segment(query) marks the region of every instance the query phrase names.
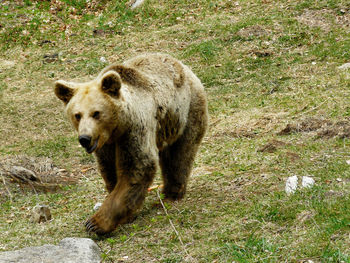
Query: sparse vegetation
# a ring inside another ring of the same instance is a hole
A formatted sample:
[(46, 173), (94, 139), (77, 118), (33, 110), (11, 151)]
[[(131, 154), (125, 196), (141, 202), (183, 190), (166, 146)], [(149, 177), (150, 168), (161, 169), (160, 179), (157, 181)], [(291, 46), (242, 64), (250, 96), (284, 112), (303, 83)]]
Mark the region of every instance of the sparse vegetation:
[[(63, 186), (59, 191), (47, 192), (24, 190), (13, 185), (6, 190), (0, 173), (0, 250), (10, 250), (47, 243), (55, 243), (67, 236), (88, 237), (82, 223), (91, 215), (95, 203), (103, 200), (106, 193), (102, 181), (97, 172), (94, 160), (78, 147), (76, 136), (64, 116), (61, 103), (53, 95), (52, 82), (58, 78), (86, 80), (98, 73), (104, 66), (144, 52), (162, 52), (171, 54), (188, 64), (201, 79), (207, 89), (211, 119), (209, 131), (200, 150), (187, 194), (183, 202), (165, 203), (168, 215), (160, 205), (156, 189), (150, 193), (135, 222), (121, 226), (107, 238), (93, 237), (102, 250), (104, 262), (305, 262), (350, 262), (350, 157), (349, 117), (350, 113), (350, 69), (337, 68), (350, 60), (350, 6), (347, 0), (258, 1), (250, 0), (146, 1), (142, 7), (132, 11), (126, 7), (126, 1), (93, 1), (74, 0), (27, 1), (0, 1), (0, 73), (1, 159), (12, 159), (24, 154), (33, 158), (47, 157), (78, 180), (75, 184)], [(311, 176), (316, 180), (314, 188), (299, 190), (289, 197), (284, 191), (285, 178), (292, 175)], [(53, 221), (36, 225), (29, 222), (29, 210), (39, 202), (51, 206)], [(183, 242), (183, 246), (170, 224), (170, 218)], [(7, 190), (11, 191), (11, 200)]]

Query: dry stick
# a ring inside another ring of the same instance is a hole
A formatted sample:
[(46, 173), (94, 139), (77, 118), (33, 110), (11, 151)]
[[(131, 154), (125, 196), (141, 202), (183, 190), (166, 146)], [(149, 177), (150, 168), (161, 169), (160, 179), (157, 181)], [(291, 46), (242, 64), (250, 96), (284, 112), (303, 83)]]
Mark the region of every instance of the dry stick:
[(28, 180), (28, 183), (32, 188), (35, 193), (35, 194), (38, 199), (38, 194), (35, 188), (32, 183)]
[(7, 191), (9, 195), (10, 199), (11, 202), (12, 200), (12, 195), (8, 188), (7, 187), (5, 179), (2, 172), (0, 172), (2, 178), (5, 188)]
[(329, 100), (326, 100), (324, 101), (318, 105), (317, 105), (314, 107), (304, 112), (302, 112), (298, 114), (295, 116), (294, 117), (294, 118), (302, 116), (311, 112), (312, 111), (313, 111), (319, 108)]
[[(22, 180), (23, 181), (28, 183), (31, 187), (36, 195), (37, 197), (38, 195), (38, 194), (34, 186), (31, 182), (32, 181), (28, 179), (23, 177), (20, 177)], [(19, 178), (11, 174), (9, 175), (18, 182), (20, 179), (17, 179)]]
[(183, 242), (181, 237), (175, 227), (172, 221), (162, 200), (159, 193), (159, 189), (157, 189), (157, 195), (159, 199), (165, 213), (170, 223), (170, 224), (178, 238), (182, 246), (185, 253), (189, 258), (191, 262), (194, 262), (194, 260), (189, 254)]

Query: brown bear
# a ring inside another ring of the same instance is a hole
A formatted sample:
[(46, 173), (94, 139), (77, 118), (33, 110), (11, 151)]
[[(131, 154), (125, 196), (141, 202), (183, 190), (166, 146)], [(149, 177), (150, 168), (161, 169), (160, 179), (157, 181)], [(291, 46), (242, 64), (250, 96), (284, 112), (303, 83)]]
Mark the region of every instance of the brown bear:
[(203, 86), (200, 81), (189, 68), (171, 56), (163, 54), (144, 54), (131, 59), (121, 64), (117, 64), (106, 67), (95, 79), (89, 82), (79, 83), (68, 82), (60, 80), (55, 83), (54, 91), (57, 97), (64, 102), (67, 115), (78, 133), (80, 143), (88, 153), (94, 153), (98, 163), (99, 170), (104, 180), (109, 193), (99, 210), (85, 224), (87, 231), (103, 234), (113, 231), (117, 225), (128, 221), (142, 204), (156, 172), (158, 163), (161, 168), (164, 185), (163, 192), (166, 198), (173, 200), (181, 199), (185, 194), (187, 182), (198, 148), (207, 129), (208, 119), (207, 99)]

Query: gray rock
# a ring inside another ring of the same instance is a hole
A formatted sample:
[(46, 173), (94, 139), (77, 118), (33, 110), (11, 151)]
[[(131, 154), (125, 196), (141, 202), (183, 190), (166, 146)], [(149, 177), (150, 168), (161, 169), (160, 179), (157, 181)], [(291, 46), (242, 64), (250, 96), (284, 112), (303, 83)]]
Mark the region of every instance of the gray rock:
[(86, 238), (64, 238), (57, 246), (53, 245), (46, 245), (38, 247), (29, 247), (14, 251), (0, 252), (0, 263), (38, 263), (36, 262), (45, 263), (97, 263), (101, 262), (100, 252), (99, 248), (93, 240)]

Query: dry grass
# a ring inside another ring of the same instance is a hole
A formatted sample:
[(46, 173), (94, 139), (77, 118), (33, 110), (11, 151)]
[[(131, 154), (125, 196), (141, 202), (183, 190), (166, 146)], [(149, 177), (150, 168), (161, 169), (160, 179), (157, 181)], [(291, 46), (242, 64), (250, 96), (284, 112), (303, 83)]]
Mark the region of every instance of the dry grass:
[[(107, 238), (93, 237), (101, 248), (105, 262), (305, 262), (350, 262), (349, 223), (350, 161), (348, 127), (350, 113), (349, 70), (337, 68), (350, 60), (349, 25), (349, 4), (345, 1), (191, 1), (147, 1), (143, 7), (134, 11), (125, 9), (125, 1), (54, 1), (2, 1), (0, 5), (0, 34), (0, 72), (1, 160), (15, 160), (19, 154), (32, 160), (28, 168), (46, 158), (58, 169), (64, 169), (78, 181), (74, 184), (64, 185), (56, 192), (21, 191), (19, 186), (1, 178), (0, 249), (5, 250), (57, 242), (67, 236), (87, 237), (82, 224), (91, 213), (94, 203), (103, 201), (106, 193), (94, 161), (78, 147), (76, 136), (64, 116), (61, 103), (53, 96), (52, 83), (59, 78), (79, 80), (93, 78), (106, 64), (99, 59), (104, 56), (108, 63), (118, 62), (140, 53), (156, 51), (172, 54), (191, 66), (204, 83), (208, 94), (210, 115), (210, 128), (198, 155), (186, 198), (182, 202), (164, 203), (163, 209), (156, 191), (151, 191), (135, 222), (120, 227)], [(285, 179), (290, 175), (311, 176), (316, 180), (316, 187), (288, 196), (284, 193)], [(53, 221), (36, 225), (29, 222), (30, 209), (38, 203), (50, 205)], [(154, 184), (161, 184), (159, 175)]]

